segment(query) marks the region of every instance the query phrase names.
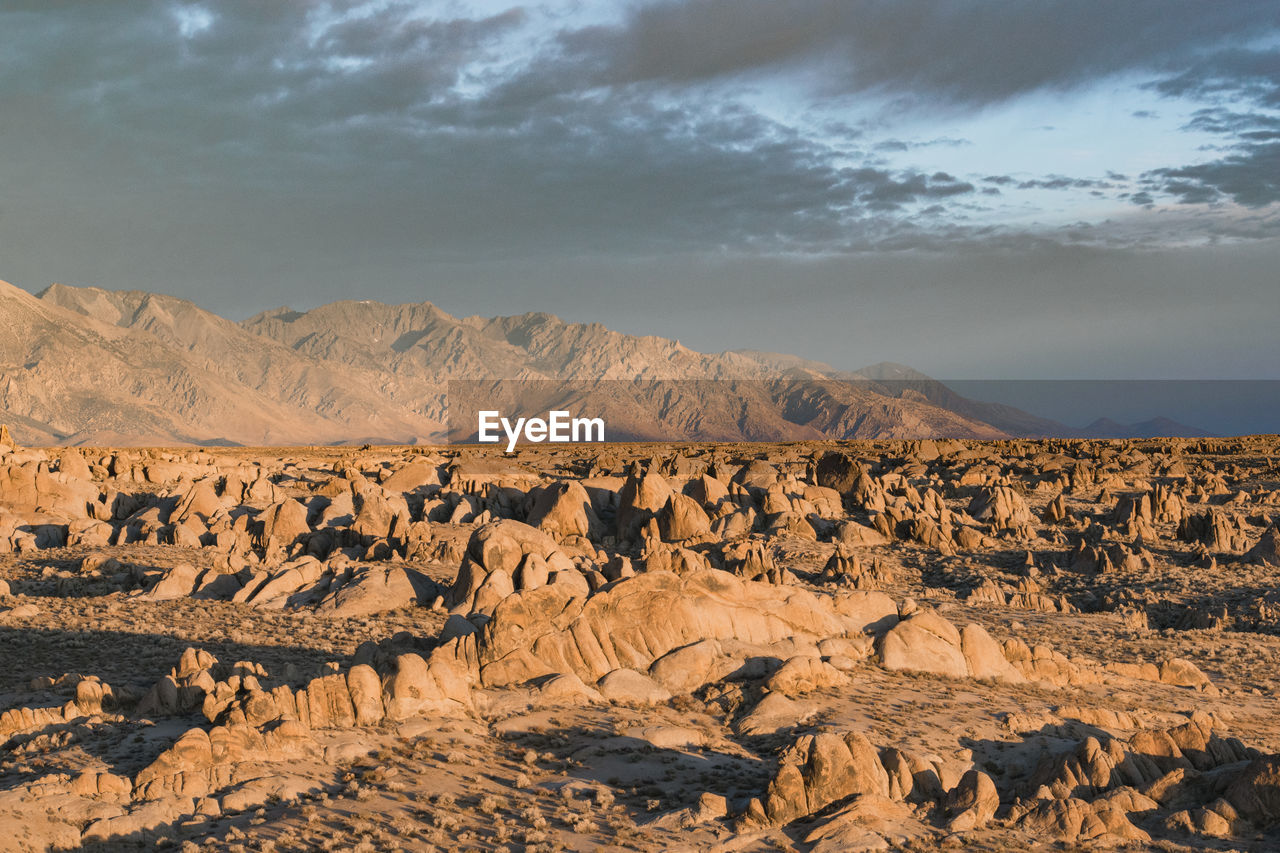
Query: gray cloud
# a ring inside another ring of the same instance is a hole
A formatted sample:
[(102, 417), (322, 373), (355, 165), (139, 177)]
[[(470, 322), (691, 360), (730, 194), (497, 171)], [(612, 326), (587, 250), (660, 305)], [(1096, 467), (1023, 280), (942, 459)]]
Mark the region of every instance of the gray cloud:
[[(1200, 3), (1181, 0), (950, 0), (693, 0), (633, 5), (612, 25), (572, 26), (531, 7), (487, 15), (419, 4), (294, 1), (84, 3), (8, 2), (0, 10), (0, 187), (1, 275), (37, 289), (52, 280), (177, 292), (237, 316), (288, 301), (301, 306), (360, 293), (373, 298), (438, 299), (447, 309), (483, 313), (544, 309), (677, 336), (704, 348), (765, 343), (852, 365), (887, 356), (911, 362), (911, 347), (946, 366), (946, 348), (965, 344), (952, 317), (983, 317), (982, 341), (999, 341), (1003, 322), (1019, 323), (1009, 346), (1045, 348), (1034, 365), (1053, 364), (1069, 346), (1078, 300), (1116, 336), (1163, 292), (1181, 302), (1167, 328), (1184, 337), (1206, 305), (1184, 292), (1183, 263), (1166, 263), (1130, 300), (1111, 310), (1142, 267), (1139, 252), (1190, 239), (1268, 242), (1280, 226), (1265, 206), (1277, 193), (1274, 54), (1221, 46), (1278, 29), (1275, 2)], [(950, 157), (965, 141), (899, 132), (895, 118), (969, 113), (1032, 93), (1066, 91), (1125, 73), (1153, 82), (1150, 97), (1195, 99), (1205, 107), (1187, 129), (1221, 138), (1213, 163), (1173, 164), (1137, 177), (1056, 174), (972, 175)], [(982, 209), (1020, 204), (1019, 191), (1128, 192), (1132, 215), (1062, 227), (1003, 224)], [(786, 86), (813, 113), (791, 125), (750, 105), (764, 84)], [(1106, 283), (1067, 301), (1076, 259), (1091, 250), (1114, 252)], [(1178, 352), (1152, 335), (1141, 342), (1091, 340), (1091, 353)], [(836, 120), (844, 106), (888, 103), (880, 123)], [(885, 317), (864, 322), (865, 352), (851, 353), (848, 317)], [(1240, 319), (1242, 341), (1257, 340), (1257, 312)], [(1188, 202), (1173, 213), (1143, 209), (1169, 197)], [(692, 306), (694, 320), (668, 320), (671, 305)], [(1250, 289), (1267, 264), (1250, 258)], [(893, 295), (903, 270), (912, 284), (906, 296)], [(1222, 214), (1224, 199), (1256, 209)], [(945, 153), (949, 172), (930, 165)]]
[(1212, 162), (1175, 168), (1162, 168), (1146, 173), (1143, 180), (1151, 189), (1176, 197), (1181, 203), (1202, 204), (1228, 199), (1244, 206), (1257, 208), (1280, 201), (1280, 141), (1241, 143), (1235, 152)]
[[(728, 246), (786, 250), (859, 250), (912, 239), (921, 246), (982, 237), (957, 221), (945, 230), (935, 207), (928, 225), (908, 221), (912, 206), (946, 205), (976, 191), (972, 183), (929, 169), (887, 167), (874, 153), (904, 153), (963, 140), (882, 140), (863, 151), (856, 128), (819, 139), (766, 118), (720, 92), (686, 87), (732, 77), (823, 68), (818, 90), (837, 93), (876, 91), (959, 107), (1004, 99), (1039, 88), (1068, 88), (1114, 72), (1151, 67), (1275, 21), (1271, 4), (1234, 1), (1207, 17), (1198, 3), (1152, 0), (1042, 3), (960, 0), (940, 6), (915, 0), (693, 0), (637, 6), (617, 25), (561, 30), (551, 41), (520, 38), (532, 14), (516, 9), (485, 17), (423, 17), (418, 3), (392, 3), (371, 9), (354, 2), (156, 3), (140, 6), (86, 3), (5, 7), (0, 24), (15, 48), (0, 70), (7, 101), (40, 98), (49, 122), (86, 137), (129, 193), (198, 199), (206, 214), (250, 200), (258, 217), (287, 217), (277, 232), (301, 232), (345, 219), (362, 223), (368, 244), (444, 254), (568, 251), (646, 252)], [(1184, 72), (1177, 85), (1200, 92), (1228, 66), (1259, 74), (1256, 57), (1231, 55), (1205, 64), (1197, 85)], [(1096, 179), (1052, 175), (999, 186), (1026, 189), (1100, 189)], [(1187, 200), (1212, 175), (1170, 173), (1150, 180)]]
[(1008, 183), (1013, 183), (1019, 189), (1049, 189), (1053, 190), (1076, 189), (1108, 189), (1114, 187), (1112, 183), (1095, 179), (1077, 178), (1072, 178), (1060, 175), (1051, 175), (1044, 178), (1024, 180), (1015, 182), (1010, 179)]
[(1226, 141), (1222, 147), (1226, 153), (1218, 159), (1203, 163), (1155, 169), (1143, 174), (1142, 181), (1145, 191), (1139, 203), (1149, 203), (1151, 193), (1161, 193), (1173, 197), (1183, 204), (1207, 204), (1228, 200), (1247, 207), (1258, 208), (1280, 201), (1280, 116), (1256, 112), (1242, 112), (1221, 108), (1205, 108), (1195, 115), (1188, 128), (1224, 136)]
[(1270, 0), (1234, 0), (1214, 5), (1211, 15), (1198, 0), (1051, 0), (1027, 4), (1018, 0), (951, 0), (945, 4), (920, 0), (688, 0), (638, 5), (623, 25), (568, 32), (561, 37), (566, 54), (587, 68), (594, 84), (612, 84), (648, 81), (692, 82), (769, 70), (821, 66), (821, 87), (828, 92), (856, 93), (879, 90), (928, 103), (988, 104), (1042, 88), (1067, 89), (1107, 75), (1134, 70), (1167, 70), (1184, 65), (1188, 54), (1256, 36), (1280, 28), (1280, 13)]
[[(1273, 48), (1264, 49), (1228, 48), (1193, 56), (1178, 72), (1151, 84), (1154, 89), (1167, 96), (1204, 99), (1223, 95), (1242, 96), (1263, 106), (1273, 108), (1280, 107), (1280, 50)], [(1280, 15), (1273, 6), (1266, 15), (1257, 20), (1262, 26), (1251, 35), (1256, 38), (1276, 29)]]
[(872, 147), (877, 151), (903, 152), (933, 147), (942, 147), (959, 148), (974, 144), (968, 140), (941, 137), (934, 139), (919, 141), (914, 140), (888, 139), (877, 143)]
[[(0, 26), (22, 35), (26, 53), (3, 70), (5, 83), (25, 79), (31, 90), (57, 93), (49, 105), (58, 120), (100, 139), (101, 152), (123, 160), (115, 179), (133, 195), (148, 189), (181, 211), (178, 194), (199, 202), (202, 211), (177, 213), (195, 220), (238, 199), (254, 206), (243, 220), (284, 218), (263, 236), (331, 229), (336, 220), (358, 221), (369, 248), (412, 245), (434, 255), (560, 251), (653, 252), (726, 245), (808, 250), (836, 245), (864, 245), (900, 228), (885, 218), (910, 206), (972, 193), (973, 186), (945, 174), (882, 167), (870, 158), (849, 166), (850, 150), (819, 143), (731, 101), (696, 96), (661, 105), (645, 93), (619, 89), (606, 98), (594, 97), (577, 61), (539, 55), (512, 71), (503, 70), (496, 44), (527, 21), (515, 10), (482, 19), (418, 19), (415, 4), (393, 4), (364, 15), (355, 4), (294, 4), (219, 4), (183, 38), (182, 21), (196, 6), (152, 3), (144, 15), (56, 7), (46, 12), (0, 13)], [(111, 177), (94, 176), (105, 195), (113, 188)], [(252, 240), (256, 227), (237, 228)]]
[(1150, 84), (1153, 89), (1168, 97), (1196, 98), (1218, 104), (1198, 110), (1185, 129), (1223, 136), (1224, 156), (1209, 162), (1154, 169), (1142, 175), (1143, 191), (1132, 198), (1137, 204), (1150, 205), (1156, 193), (1170, 196), (1184, 204), (1208, 204), (1228, 200), (1253, 209), (1280, 202), (1280, 115), (1270, 111), (1280, 109), (1280, 48), (1264, 49), (1230, 48), (1209, 52), (1195, 58), (1180, 72)]

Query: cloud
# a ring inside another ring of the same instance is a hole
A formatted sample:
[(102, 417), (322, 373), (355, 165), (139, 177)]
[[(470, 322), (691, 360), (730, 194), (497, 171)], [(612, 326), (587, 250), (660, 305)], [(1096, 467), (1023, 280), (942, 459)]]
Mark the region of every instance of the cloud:
[(637, 5), (620, 25), (564, 32), (560, 40), (565, 54), (595, 86), (645, 82), (690, 83), (770, 71), (820, 71), (820, 88), (830, 93), (853, 94), (882, 91), (924, 104), (989, 104), (1041, 89), (1070, 89), (1109, 75), (1181, 67), (1189, 54), (1274, 31), (1280, 26), (1275, 4), (1269, 0), (1245, 0), (1215, 5), (1211, 15), (1198, 0), (1047, 0), (1030, 4), (1016, 0), (951, 0), (943, 4), (922, 0), (688, 0)]
[[(1274, 281), (1280, 209), (1265, 202), (1275, 194), (1276, 73), (1266, 40), (1278, 31), (1275, 0), (1206, 4), (1181, 0), (706, 0), (486, 5), (354, 0), (63, 2), (14, 0), (0, 4), (0, 238), (6, 277), (37, 290), (54, 280), (177, 293), (238, 317), (285, 302), (301, 308), (344, 297), (436, 302), (462, 314), (548, 310), (641, 333), (669, 334), (703, 350), (756, 344), (852, 366), (895, 357), (926, 369), (1096, 374), (1275, 369), (1277, 347), (1262, 303)], [(1187, 139), (1212, 141), (1202, 154), (1151, 162), (1146, 142), (1184, 117)], [(1097, 122), (1097, 95), (1105, 95), (1125, 133)]]
[(1212, 162), (1173, 168), (1162, 168), (1143, 174), (1144, 182), (1153, 190), (1173, 196), (1185, 204), (1204, 204), (1226, 199), (1249, 208), (1257, 208), (1280, 202), (1280, 140), (1241, 143), (1233, 153)]
[[(1029, 190), (1098, 191), (1113, 179), (1067, 175), (966, 177), (967, 171), (930, 162), (971, 145), (964, 140), (835, 120), (850, 99), (965, 112), (1040, 91), (1082, 88), (1110, 75), (1140, 71), (1160, 81), (1164, 97), (1220, 97), (1231, 74), (1238, 91), (1260, 92), (1270, 60), (1256, 52), (1218, 50), (1225, 41), (1275, 28), (1274, 3), (1235, 1), (1206, 16), (1201, 3), (1178, 0), (1049, 0), (1036, 4), (1001, 0), (692, 0), (625, 5), (611, 23), (586, 25), (531, 7), (479, 14), (453, 3), (434, 10), (419, 3), (289, 0), (267, 3), (152, 2), (141, 4), (8, 2), (0, 12), (0, 103), (12, 117), (0, 130), (9, 163), (0, 167), (11, 200), (36, 200), (52, 185), (77, 204), (45, 204), (53, 235), (103, 248), (137, 243), (140, 221), (159, 220), (175, 256), (207, 240), (231, 241), (245, 257), (259, 251), (276, 269), (308, 250), (354, 258), (455, 259), (589, 253), (636, 255), (677, 251), (838, 252), (1008, 244), (1019, 229), (967, 219), (972, 201)], [(1227, 196), (1246, 204), (1266, 196), (1268, 127), (1256, 122), (1231, 129), (1233, 149), (1217, 168), (1176, 166), (1150, 172), (1132, 201), (1160, 193), (1198, 204)], [(758, 106), (750, 92), (785, 84), (817, 117), (789, 122)], [(1041, 228), (1031, 239), (1077, 239)], [(1202, 121), (1240, 122), (1226, 113)]]
[(973, 145), (970, 140), (942, 137), (926, 140), (914, 140), (888, 139), (875, 143), (873, 150), (887, 152), (904, 152), (933, 147), (943, 147), (958, 148)]
[(1152, 193), (1162, 193), (1184, 204), (1207, 204), (1228, 201), (1254, 209), (1280, 202), (1280, 48), (1263, 49), (1230, 49), (1209, 53), (1178, 74), (1153, 84), (1154, 89), (1169, 97), (1194, 97), (1215, 103), (1196, 111), (1185, 129), (1221, 136), (1224, 155), (1212, 161), (1150, 170), (1141, 176), (1145, 191), (1139, 203), (1147, 201)]
[[(204, 212), (252, 200), (260, 217), (285, 217), (271, 227), (278, 235), (328, 229), (347, 218), (369, 248), (412, 245), (435, 256), (569, 251), (654, 252), (725, 246), (807, 251), (868, 243), (898, 229), (892, 219), (920, 206), (973, 192), (973, 185), (942, 172), (887, 166), (843, 144), (815, 139), (733, 100), (695, 92), (675, 100), (620, 86), (602, 96), (582, 68), (582, 57), (556, 52), (529, 32), (529, 15), (519, 9), (483, 17), (423, 18), (417, 5), (285, 2), (268, 4), (151, 4), (147, 15), (100, 8), (87, 19), (60, 8), (0, 13), (0, 27), (23, 36), (26, 54), (0, 70), (0, 85), (24, 80), (63, 121), (92, 135), (130, 165), (100, 180), (108, 192), (154, 193), (158, 206), (181, 208), (175, 197), (197, 193)], [(553, 37), (556, 43), (589, 38), (590, 28)], [(170, 217), (198, 217), (204, 214), (178, 209)], [(527, 56), (511, 49), (531, 38)]]
[[(1167, 96), (1199, 99), (1203, 100), (1226, 95), (1236, 99), (1242, 98), (1270, 108), (1280, 107), (1280, 49), (1270, 47), (1266, 48), (1231, 48), (1212, 51), (1195, 56), (1180, 70), (1151, 84), (1155, 90)], [(1269, 12), (1258, 20), (1260, 27), (1251, 35), (1255, 38), (1274, 32), (1280, 25), (1280, 15), (1273, 5)]]
[[(1054, 190), (1077, 189), (1110, 189), (1115, 185), (1107, 181), (1082, 178), (1072, 178), (1060, 175), (1051, 175), (1044, 178), (1023, 180), (1015, 182), (1008, 178), (1008, 183), (1014, 184), (1017, 189), (1047, 189)], [(989, 177), (987, 181), (993, 181)]]

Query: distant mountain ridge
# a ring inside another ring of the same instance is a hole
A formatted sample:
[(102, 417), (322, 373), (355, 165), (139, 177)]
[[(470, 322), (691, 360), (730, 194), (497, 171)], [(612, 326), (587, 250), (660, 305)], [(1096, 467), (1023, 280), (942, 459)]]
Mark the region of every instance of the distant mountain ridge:
[[(439, 442), (447, 436), (448, 380), (556, 380), (571, 384), (578, 401), (609, 411), (611, 436), (660, 440), (1069, 436), (1085, 433), (1007, 406), (970, 401), (928, 376), (901, 365), (883, 364), (850, 373), (795, 356), (746, 350), (702, 354), (667, 338), (621, 334), (596, 323), (568, 323), (550, 314), (457, 318), (428, 303), (389, 305), (368, 301), (343, 301), (302, 312), (281, 307), (237, 324), (176, 297), (144, 292), (54, 285), (36, 296), (0, 281), (0, 423), (8, 423), (19, 441), (31, 444), (231, 444), (258, 445)], [(632, 399), (613, 379), (678, 382), (642, 390)], [(1134, 429), (1186, 428), (1152, 420)], [(1104, 422), (1097, 432), (1120, 428)]]
[(1098, 418), (1082, 429), (1082, 433), (1099, 438), (1150, 438), (1174, 435), (1184, 437), (1211, 437), (1216, 434), (1194, 427), (1190, 427), (1164, 417), (1158, 417), (1130, 424), (1123, 424), (1109, 418)]

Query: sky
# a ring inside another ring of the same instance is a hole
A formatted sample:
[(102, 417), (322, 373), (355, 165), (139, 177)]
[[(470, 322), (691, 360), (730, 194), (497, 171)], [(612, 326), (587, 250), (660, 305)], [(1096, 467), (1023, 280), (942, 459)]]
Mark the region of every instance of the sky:
[(1272, 0), (687, 0), (680, 2), (191, 2), (5, 0), (0, 18), (0, 277), (36, 293), (53, 282), (170, 293), (237, 320), (282, 304), (303, 310), (341, 298), (434, 303), (457, 316), (547, 312), (636, 334), (661, 334), (703, 351), (749, 348), (795, 353), (850, 370), (885, 359), (945, 378), (1280, 378), (1280, 4)]

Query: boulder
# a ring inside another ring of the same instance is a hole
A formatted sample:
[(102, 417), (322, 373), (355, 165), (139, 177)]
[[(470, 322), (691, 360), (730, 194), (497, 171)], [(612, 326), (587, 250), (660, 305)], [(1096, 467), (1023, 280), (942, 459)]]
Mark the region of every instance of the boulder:
[(782, 754), (778, 769), (761, 802), (748, 807), (748, 819), (774, 825), (784, 825), (820, 811), (830, 804), (854, 795), (888, 797), (889, 779), (875, 749), (861, 732), (824, 732), (819, 734), (803, 736)]
[(842, 545), (851, 546), (875, 546), (884, 544), (888, 542), (888, 538), (878, 530), (853, 521), (843, 520), (836, 525), (834, 540)]
[(1266, 530), (1257, 542), (1244, 555), (1244, 560), (1257, 564), (1273, 567), (1280, 567), (1280, 530), (1274, 522)]
[(165, 572), (153, 587), (139, 597), (153, 601), (170, 600), (190, 596), (195, 589), (199, 574), (195, 568), (188, 564), (182, 564)]
[(674, 694), (689, 693), (707, 683), (722, 678), (736, 667), (736, 663), (726, 656), (720, 643), (712, 639), (705, 639), (668, 652), (652, 664), (648, 673), (657, 681)]
[(286, 499), (268, 507), (260, 516), (259, 547), (265, 548), (277, 545), (287, 550), (291, 549), (300, 539), (310, 532), (307, 509), (300, 502), (292, 499)]
[(824, 454), (817, 464), (815, 471), (816, 485), (831, 488), (842, 495), (853, 492), (856, 482), (867, 474), (859, 463), (847, 454), (839, 451), (831, 451)]
[(751, 461), (742, 467), (732, 478), (731, 482), (750, 490), (767, 490), (778, 481), (778, 473), (776, 468), (768, 461), (761, 459)]
[(714, 511), (729, 495), (728, 489), (723, 482), (705, 474), (690, 481), (684, 489), (684, 493), (698, 502), (706, 511)]
[(1248, 764), (1230, 785), (1225, 794), (1225, 799), (1244, 817), (1260, 827), (1268, 827), (1280, 822), (1280, 755), (1269, 755), (1257, 759)]
[(741, 580), (727, 572), (706, 568), (681, 575), (663, 571), (647, 572), (621, 580), (585, 598), (556, 583), (509, 596), (496, 607), (478, 645), (481, 679), (486, 685), (501, 686), (556, 672), (574, 672), (591, 684), (612, 670), (624, 667), (647, 672), (654, 662), (671, 651), (706, 640), (737, 640), (762, 646), (793, 637), (798, 642), (812, 642), (850, 632), (850, 624), (828, 602), (803, 590)]
[(847, 676), (817, 656), (803, 655), (790, 658), (772, 675), (766, 680), (765, 685), (770, 691), (782, 693), (792, 697), (824, 688), (846, 684), (849, 680)]
[(401, 567), (368, 566), (358, 568), (347, 582), (325, 596), (316, 609), (316, 614), (335, 617), (347, 617), (364, 616), (413, 605), (422, 600), (430, 601), (435, 595), (435, 584), (426, 576), (412, 569)]
[(468, 615), (476, 594), (491, 572), (503, 571), (509, 579), (543, 580), (539, 566), (530, 566), (527, 571), (517, 574), (528, 557), (534, 556), (552, 565), (546, 567), (548, 571), (572, 568), (571, 563), (548, 533), (518, 521), (504, 519), (489, 522), (477, 528), (469, 539), (463, 559), (454, 583), (445, 596), (445, 605), (453, 611)]
[(1018, 809), (1009, 817), (1016, 827), (1035, 836), (1074, 845), (1086, 843), (1091, 847), (1113, 847), (1132, 842), (1150, 842), (1150, 835), (1133, 825), (1120, 807), (1104, 799), (1093, 803), (1073, 797), (1062, 799), (1036, 800), (1027, 808)]
[(673, 493), (657, 516), (662, 541), (675, 542), (708, 535), (711, 529), (711, 521), (699, 503), (691, 497), (681, 494)]
[(1035, 523), (1035, 519), (1021, 496), (1009, 486), (991, 486), (982, 488), (976, 496), (971, 500), (967, 510), (968, 515), (978, 521), (988, 523), (995, 529), (1011, 529)]
[(617, 524), (617, 534), (620, 539), (633, 540), (638, 538), (640, 531), (649, 519), (654, 517), (666, 504), (673, 493), (667, 481), (654, 470), (643, 474), (634, 469), (621, 490), (616, 518)]
[(415, 461), (407, 464), (397, 470), (380, 483), (384, 490), (391, 492), (405, 493), (414, 491), (424, 486), (441, 485), (438, 466), (432, 463), (423, 461)]
[(194, 519), (198, 519), (206, 524), (216, 515), (226, 510), (222, 502), (218, 496), (212, 483), (207, 480), (201, 480), (191, 485), (182, 496), (169, 518), (170, 523), (181, 524)]
[(601, 694), (606, 700), (619, 703), (660, 704), (669, 701), (672, 695), (668, 690), (652, 678), (633, 669), (619, 668), (608, 673), (600, 679), (597, 685)]
[(988, 679), (1009, 683), (1021, 683), (1027, 680), (1025, 676), (1007, 660), (1000, 645), (981, 626), (970, 622), (961, 632), (961, 649), (970, 675), (975, 678)]
[(922, 611), (898, 623), (881, 638), (878, 651), (885, 669), (921, 672), (961, 679), (969, 673), (968, 664), (961, 649), (961, 636), (952, 624), (932, 612)]
[(395, 657), (393, 673), (385, 679), (383, 690), (383, 703), (388, 720), (401, 720), (420, 715), (455, 715), (469, 710), (472, 706), (468, 674), (465, 665), (442, 655), (433, 655), (430, 664), (417, 654), (407, 653)]
[(593, 508), (591, 500), (585, 489), (578, 481), (569, 480), (552, 484), (540, 490), (529, 514), (527, 523), (559, 539), (571, 536), (580, 536), (596, 540), (603, 534), (603, 527)]
[(993, 780), (985, 773), (971, 769), (964, 774), (955, 788), (948, 792), (945, 801), (945, 806), (948, 816), (947, 829), (952, 832), (966, 831), (983, 827), (994, 817), (999, 805), (999, 796)]

